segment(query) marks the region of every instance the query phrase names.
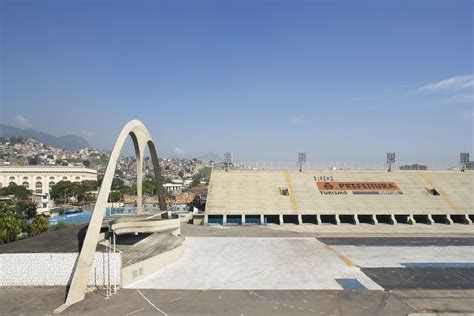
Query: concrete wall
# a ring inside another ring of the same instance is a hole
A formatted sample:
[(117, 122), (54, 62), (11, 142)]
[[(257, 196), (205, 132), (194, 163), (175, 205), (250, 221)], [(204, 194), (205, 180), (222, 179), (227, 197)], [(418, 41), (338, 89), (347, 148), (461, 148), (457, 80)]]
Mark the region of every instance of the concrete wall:
[[(66, 285), (70, 283), (71, 278), (78, 255), (78, 253), (18, 253), (16, 254), (0, 254), (0, 286), (49, 286)], [(107, 283), (110, 270), (110, 283), (120, 285), (121, 279), (120, 273), (121, 269), (121, 253), (112, 254), (95, 252), (93, 267), (89, 275), (89, 285), (94, 285), (103, 286)]]
[(185, 251), (185, 241), (181, 245), (171, 250), (157, 255), (148, 259), (144, 260), (123, 268), (122, 271), (122, 287), (126, 286), (133, 282), (137, 281), (161, 269), (162, 269), (181, 258)]

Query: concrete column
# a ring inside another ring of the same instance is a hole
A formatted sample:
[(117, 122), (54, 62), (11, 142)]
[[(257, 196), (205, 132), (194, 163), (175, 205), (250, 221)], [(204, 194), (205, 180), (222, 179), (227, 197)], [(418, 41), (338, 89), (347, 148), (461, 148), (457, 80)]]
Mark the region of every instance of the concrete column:
[(226, 225), (227, 223), (227, 214), (223, 214), (223, 225)]
[(298, 214), (298, 224), (302, 225), (301, 224), (303, 223), (302, 219), (302, 215), (300, 214)]
[(358, 214), (355, 214), (354, 217), (354, 223), (355, 225), (359, 224)]
[(408, 218), (408, 223), (411, 224), (416, 224), (416, 220), (414, 218), (412, 214), (410, 214)]
[(430, 225), (434, 224), (434, 221), (431, 215), (432, 214), (428, 214), (428, 222)]
[(464, 216), (466, 224), (470, 225), (472, 224), (472, 220), (470, 219), (468, 214), (465, 214)]
[(280, 214), (279, 217), (279, 221), (280, 225), (284, 224), (283, 219), (283, 214)]
[(450, 225), (454, 223), (450, 216), (450, 214), (447, 214), (446, 218), (448, 226), (449, 225)]
[(245, 225), (246, 221), (246, 219), (245, 214), (242, 214), (241, 217), (241, 221), (242, 225)]
[(208, 223), (208, 216), (206, 213), (204, 216), (204, 225), (207, 225)]
[(378, 219), (377, 221), (376, 215), (372, 215), (372, 223), (375, 224), (373, 225), (378, 224)]
[(260, 224), (263, 225), (265, 224), (264, 214), (260, 214)]
[[(136, 182), (137, 192), (137, 202), (136, 200), (137, 206), (137, 214), (143, 213), (144, 212), (143, 205), (142, 186), (143, 172), (143, 160), (140, 154), (139, 154), (138, 154), (136, 158), (136, 166), (137, 178)], [(139, 149), (135, 151), (139, 153)]]
[(336, 214), (335, 216), (336, 224), (339, 225), (341, 223), (339, 218), (339, 214)]
[(317, 223), (319, 226), (321, 223), (321, 215), (319, 214), (316, 215)]
[(394, 225), (398, 223), (396, 219), (394, 214), (391, 214), (390, 216), (391, 220), (391, 224)]

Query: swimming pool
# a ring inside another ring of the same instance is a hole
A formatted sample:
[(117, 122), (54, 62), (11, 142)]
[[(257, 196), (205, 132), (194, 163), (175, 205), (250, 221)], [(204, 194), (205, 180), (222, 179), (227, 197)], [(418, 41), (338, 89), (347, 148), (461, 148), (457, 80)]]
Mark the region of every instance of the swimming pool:
[[(54, 226), (61, 222), (68, 224), (75, 225), (81, 224), (88, 223), (91, 217), (92, 213), (91, 211), (83, 211), (83, 212), (71, 214), (63, 215), (57, 215), (47, 218), (50, 226)], [(106, 208), (106, 212), (105, 216), (108, 217), (130, 215), (136, 214), (136, 207), (126, 207), (124, 208)], [(144, 211), (156, 211), (160, 208), (152, 207), (146, 207)]]

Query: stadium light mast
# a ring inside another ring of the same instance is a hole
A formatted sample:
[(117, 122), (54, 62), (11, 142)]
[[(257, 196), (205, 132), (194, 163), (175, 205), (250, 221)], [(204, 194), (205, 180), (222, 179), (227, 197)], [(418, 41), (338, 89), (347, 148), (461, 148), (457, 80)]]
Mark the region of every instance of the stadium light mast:
[(227, 172), (232, 162), (232, 156), (231, 152), (225, 152), (224, 155), (225, 171)]
[(300, 152), (302, 153), (298, 153), (298, 157), (299, 171), (302, 172), (303, 166), (306, 162), (306, 153), (304, 152)]
[(391, 172), (392, 168), (392, 164), (396, 163), (395, 162), (395, 152), (390, 152), (388, 153), (387, 154), (387, 160), (388, 168), (388, 172)]
[(460, 153), (460, 162), (462, 165), (461, 172), (464, 172), (466, 168), (470, 158), (469, 157), (469, 153), (467, 152), (463, 153)]

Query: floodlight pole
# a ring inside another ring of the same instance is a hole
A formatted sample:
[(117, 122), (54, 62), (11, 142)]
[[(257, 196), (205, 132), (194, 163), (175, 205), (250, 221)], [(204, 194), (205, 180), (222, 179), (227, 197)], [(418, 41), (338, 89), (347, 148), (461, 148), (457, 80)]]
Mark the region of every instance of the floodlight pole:
[(460, 162), (462, 165), (461, 172), (463, 172), (465, 171), (467, 167), (467, 163), (468, 163), (470, 159), (469, 158), (469, 153), (467, 152), (463, 153), (460, 153)]
[(387, 154), (388, 171), (389, 172), (391, 172), (392, 168), (392, 164), (395, 163), (395, 152), (390, 152), (388, 153)]
[(229, 152), (225, 152), (224, 155), (225, 171), (228, 172), (229, 167), (232, 161), (232, 154)]
[(299, 171), (302, 172), (304, 163), (306, 162), (306, 153), (304, 152), (302, 152), (298, 154)]

